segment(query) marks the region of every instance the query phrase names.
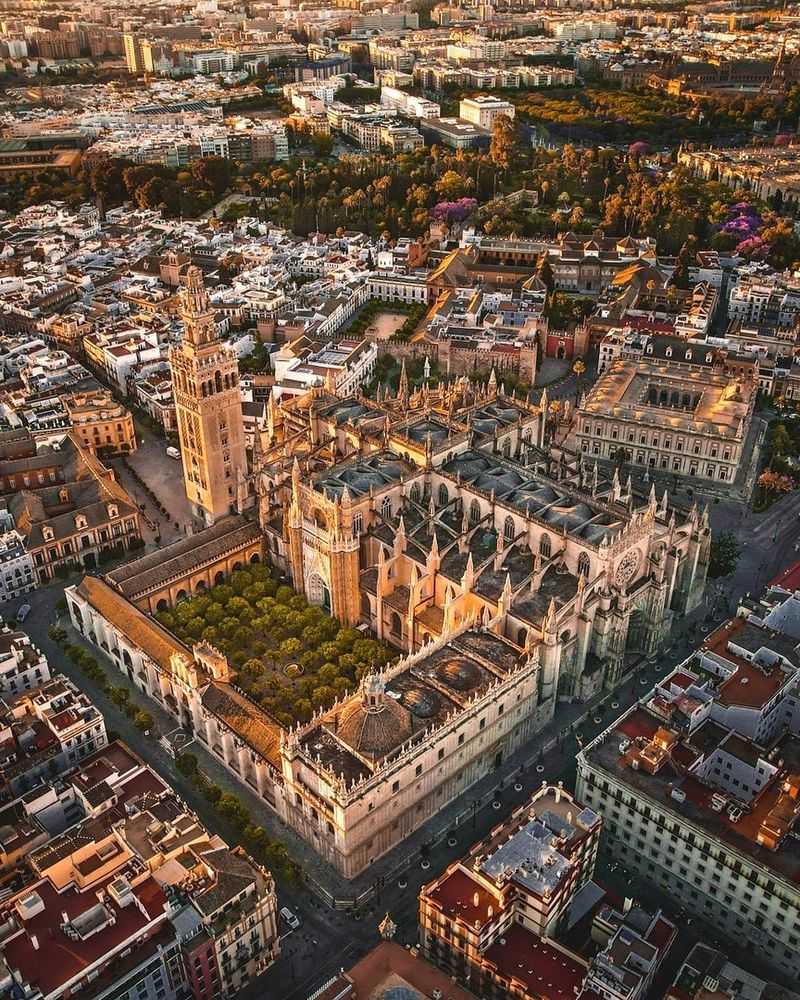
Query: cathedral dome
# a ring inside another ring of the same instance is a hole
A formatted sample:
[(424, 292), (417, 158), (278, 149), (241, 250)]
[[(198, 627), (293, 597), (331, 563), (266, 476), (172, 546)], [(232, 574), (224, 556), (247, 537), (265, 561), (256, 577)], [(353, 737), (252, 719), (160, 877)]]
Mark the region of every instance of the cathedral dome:
[(436, 668), (436, 675), (441, 682), (458, 691), (465, 692), (477, 686), (481, 679), (480, 671), (476, 664), (467, 659), (460, 657), (451, 657)]
[(340, 740), (365, 757), (379, 759), (395, 749), (413, 734), (410, 711), (397, 701), (385, 695), (383, 682), (379, 675), (372, 674), (365, 677), (362, 683), (361, 697), (352, 699), (341, 711), (338, 720), (337, 735)]

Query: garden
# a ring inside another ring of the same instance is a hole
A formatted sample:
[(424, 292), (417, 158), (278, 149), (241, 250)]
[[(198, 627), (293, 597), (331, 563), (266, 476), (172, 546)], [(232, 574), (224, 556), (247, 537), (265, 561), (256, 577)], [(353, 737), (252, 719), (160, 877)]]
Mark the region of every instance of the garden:
[(800, 481), (800, 417), (795, 413), (789, 413), (785, 418), (771, 421), (766, 438), (763, 456), (764, 467), (757, 481), (757, 489), (752, 507), (756, 511), (764, 511), (784, 495), (795, 489)]
[(377, 339), (389, 339), (394, 342), (404, 342), (410, 339), (427, 310), (427, 305), (423, 303), (409, 303), (395, 302), (385, 303), (376, 299), (370, 299), (359, 311), (347, 329), (347, 335), (353, 338), (365, 335), (375, 323), (379, 328), (381, 324), (381, 317), (388, 316), (399, 317), (403, 315), (407, 318), (387, 337), (381, 336)]
[(162, 624), (188, 645), (204, 640), (222, 651), (237, 672), (237, 686), (284, 727), (309, 720), (316, 709), (329, 707), (337, 697), (355, 689), (364, 674), (389, 662), (394, 654), (386, 645), (345, 626), (274, 578), (264, 565), (255, 565), (232, 574), (228, 581), (155, 616)]

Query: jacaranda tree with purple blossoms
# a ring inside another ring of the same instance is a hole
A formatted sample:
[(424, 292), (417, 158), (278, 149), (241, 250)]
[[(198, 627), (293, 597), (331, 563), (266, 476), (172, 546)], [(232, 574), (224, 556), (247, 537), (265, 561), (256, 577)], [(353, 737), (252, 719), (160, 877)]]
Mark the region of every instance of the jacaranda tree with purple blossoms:
[(445, 222), (449, 224), (463, 222), (477, 209), (477, 199), (469, 197), (463, 197), (453, 201), (443, 201), (436, 204), (431, 210), (431, 218), (436, 221)]

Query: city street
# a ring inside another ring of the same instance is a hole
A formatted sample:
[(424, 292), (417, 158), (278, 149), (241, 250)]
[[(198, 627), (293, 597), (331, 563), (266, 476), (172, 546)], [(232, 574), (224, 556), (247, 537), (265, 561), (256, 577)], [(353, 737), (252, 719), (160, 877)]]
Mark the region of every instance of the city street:
[[(321, 983), (365, 954), (377, 940), (377, 924), (388, 910), (398, 925), (398, 940), (409, 945), (416, 941), (417, 894), (421, 885), (433, 879), (506, 816), (543, 781), (564, 781), (566, 788), (574, 788), (577, 739), (587, 742), (651, 687), (655, 680), (683, 660), (711, 626), (706, 616), (722, 621), (737, 599), (799, 559), (793, 547), (800, 537), (800, 495), (788, 496), (764, 514), (746, 514), (741, 506), (722, 502), (711, 507), (712, 525), (735, 530), (742, 540), (743, 551), (737, 571), (731, 577), (710, 584), (704, 605), (688, 618), (682, 619), (670, 650), (654, 664), (641, 663), (640, 673), (628, 676), (617, 691), (600, 699), (605, 705), (560, 705), (556, 722), (498, 771), (492, 772), (430, 824), (435, 830), (422, 829), (353, 884), (349, 896), (372, 885), (374, 896), (355, 913), (332, 910), (307, 886), (278, 881), (280, 905), (287, 905), (302, 918), (300, 928), (284, 937), (282, 958), (245, 991), (246, 1000), (266, 992), (271, 1000), (302, 1000)], [(75, 579), (45, 588), (24, 599), (33, 606), (25, 627), (55, 669), (61, 670), (83, 688), (104, 714), (109, 730), (116, 733), (168, 781), (208, 826), (232, 842), (237, 835), (175, 768), (174, 761), (154, 736), (145, 737), (93, 683), (67, 660), (46, 633), (59, 616), (57, 605), (65, 587)], [(203, 771), (226, 791), (234, 791), (271, 836), (281, 839), (301, 865), (305, 876), (338, 890), (342, 881), (270, 813), (260, 799), (242, 786), (199, 743), (192, 746)], [(155, 717), (158, 736), (175, 729), (174, 720), (137, 691), (132, 699)], [(22, 599), (3, 607), (4, 617), (10, 621)], [(126, 684), (126, 679), (104, 663), (114, 684)], [(686, 927), (682, 946), (687, 952), (695, 937)]]

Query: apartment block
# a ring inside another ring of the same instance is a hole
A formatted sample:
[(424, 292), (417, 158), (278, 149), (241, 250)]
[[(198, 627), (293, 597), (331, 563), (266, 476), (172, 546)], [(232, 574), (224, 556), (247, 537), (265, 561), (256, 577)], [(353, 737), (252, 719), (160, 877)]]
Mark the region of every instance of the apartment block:
[(515, 809), (508, 821), (498, 826), (462, 860), (450, 865), (440, 877), (422, 888), (420, 895), (421, 948), (426, 957), (480, 996), (540, 997), (579, 994), (586, 977), (589, 964), (558, 944), (554, 937), (574, 896), (592, 878), (603, 820), (592, 809), (584, 807), (560, 786), (543, 785), (528, 803)]
[(33, 558), (27, 549), (23, 535), (15, 529), (0, 533), (0, 604), (29, 592), (37, 586)]
[[(71, 681), (60, 675), (50, 678), (45, 664), (33, 662), (37, 652), (33, 647), (28, 652), (20, 641), (14, 640), (19, 652), (12, 658), (10, 652), (5, 660), (4, 683), (8, 690), (0, 698), (0, 738), (3, 748), (0, 757), (0, 800), (10, 801), (34, 787), (76, 766), (79, 761), (108, 743), (103, 716)], [(38, 685), (27, 689), (24, 681), (27, 675)], [(42, 679), (38, 681), (37, 670), (41, 670)], [(9, 646), (12, 639), (4, 637)]]
[(745, 938), (757, 957), (771, 964), (787, 982), (796, 982), (800, 971), (800, 850), (796, 833), (800, 816), (800, 712), (797, 687), (800, 668), (797, 599), (792, 595), (765, 612), (737, 618), (712, 634), (695, 653), (578, 755), (577, 795), (603, 816), (606, 844), (612, 855), (681, 906), (715, 927), (732, 942)]
[(127, 455), (136, 450), (137, 442), (132, 414), (121, 404), (116, 402), (108, 390), (100, 389), (95, 391), (72, 394), (64, 398), (63, 403), (74, 434), (83, 446), (98, 455)]
[(488, 130), (492, 129), (496, 120), (502, 116), (513, 119), (515, 115), (514, 105), (493, 96), (485, 95), (478, 95), (477, 97), (460, 100), (459, 109), (459, 115), (463, 119)]
[(28, 635), (20, 631), (14, 631), (5, 625), (0, 631), (0, 697), (7, 695), (15, 695), (20, 692), (41, 685), (50, 679), (49, 665), (43, 653), (32, 643)]
[(231, 849), (217, 836), (209, 833), (168, 786), (121, 743), (114, 743), (86, 759), (78, 771), (29, 798), (29, 815), (18, 823), (19, 833), (46, 837), (27, 851), (20, 872), (25, 887), (0, 902), (0, 954), (6, 982), (27, 1000), (65, 1000), (80, 989), (95, 1000), (191, 1000), (231, 997), (273, 962), (279, 950), (275, 888), (271, 876), (239, 848)]

